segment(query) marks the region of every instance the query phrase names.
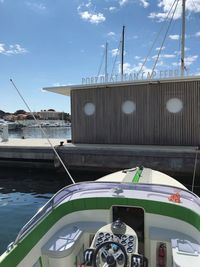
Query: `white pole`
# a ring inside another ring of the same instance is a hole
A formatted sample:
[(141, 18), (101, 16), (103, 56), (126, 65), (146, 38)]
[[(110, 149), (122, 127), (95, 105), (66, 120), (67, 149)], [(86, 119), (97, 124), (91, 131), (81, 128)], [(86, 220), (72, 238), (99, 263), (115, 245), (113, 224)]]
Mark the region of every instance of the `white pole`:
[(107, 64), (108, 58), (107, 60), (108, 52), (108, 44), (106, 41), (105, 50), (105, 82), (108, 82), (108, 75), (107, 68)]
[(181, 45), (182, 43), (181, 54), (181, 74), (182, 78), (184, 76), (185, 62), (185, 0), (182, 0), (182, 40)]
[(8, 140), (8, 125), (7, 124), (4, 124), (1, 126), (2, 134), (1, 138), (2, 136), (2, 142), (7, 142)]

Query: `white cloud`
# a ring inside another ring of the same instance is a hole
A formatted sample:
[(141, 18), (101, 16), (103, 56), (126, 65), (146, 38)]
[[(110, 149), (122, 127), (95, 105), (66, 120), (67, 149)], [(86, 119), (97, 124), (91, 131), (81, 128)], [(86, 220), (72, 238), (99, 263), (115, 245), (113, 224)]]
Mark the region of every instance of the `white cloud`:
[(195, 56), (189, 56), (185, 58), (185, 66), (189, 66), (193, 64), (198, 58), (198, 55), (193, 55)]
[(162, 48), (158, 47), (154, 50), (159, 51), (160, 49), (163, 50), (167, 47), (163, 46)]
[(174, 62), (173, 61), (172, 66), (175, 66), (176, 67), (181, 65), (179, 61), (179, 64), (178, 62)]
[(200, 37), (200, 32), (196, 32), (195, 35), (196, 37)]
[(159, 13), (151, 12), (148, 17), (152, 19), (158, 19), (158, 21), (162, 21), (166, 18), (166, 14), (164, 13)]
[[(185, 57), (185, 65), (186, 67), (190, 66), (198, 59), (198, 55), (193, 55), (195, 56), (191, 56)], [(179, 62), (180, 63), (174, 62), (171, 64), (174, 66), (179, 66), (182, 64)]]
[(62, 83), (57, 82), (53, 84), (53, 86), (58, 87), (62, 86), (66, 86), (66, 84), (62, 84)]
[(41, 3), (31, 2), (26, 2), (26, 5), (30, 8), (35, 11), (41, 11), (39, 12), (44, 11), (46, 10), (46, 6), (45, 5)]
[(116, 34), (115, 33), (111, 31), (112, 32), (110, 32), (106, 35), (111, 36), (115, 36)]
[[(172, 6), (173, 2), (172, 0), (159, 0), (158, 5), (158, 7), (162, 10), (158, 12), (153, 12), (149, 14), (149, 18), (156, 19), (159, 21), (159, 22), (164, 20), (169, 12)], [(200, 0), (187, 0), (186, 3), (186, 11), (188, 11), (191, 13), (199, 13), (200, 11)], [(177, 7), (176, 11), (174, 15), (174, 20), (181, 18), (182, 12), (182, 1), (179, 1)], [(171, 14), (171, 16), (173, 12), (172, 10)], [(176, 3), (174, 6), (175, 7)]]
[(177, 56), (173, 54), (164, 54), (162, 55), (161, 56), (161, 57), (166, 58), (175, 58)]
[[(179, 55), (181, 55), (181, 51), (180, 50), (178, 51), (174, 51), (174, 54)], [(190, 50), (190, 48), (186, 47), (184, 48), (185, 52)]]
[(93, 1), (89, 0), (88, 3), (84, 4), (86, 5), (84, 6), (88, 8), (92, 6), (92, 2)]
[[(143, 6), (145, 8), (147, 8), (149, 5), (149, 1), (147, 0), (139, 0), (139, 4)], [(119, 0), (119, 4), (120, 6), (124, 6), (124, 5), (129, 3), (134, 1), (128, 0)]]
[(5, 50), (4, 46), (6, 46), (4, 44), (0, 43), (0, 54), (3, 54)]
[(122, 6), (128, 3), (130, 1), (128, 0), (119, 0), (119, 5)]
[(111, 50), (112, 57), (114, 57), (118, 55), (119, 55), (120, 52), (118, 48), (114, 49)]
[[(143, 63), (139, 63), (136, 65), (131, 66), (131, 64), (129, 63), (124, 63), (123, 68), (124, 66), (124, 73), (129, 74), (136, 72), (137, 73), (141, 70), (142, 64)], [(153, 70), (144, 66), (143, 67), (142, 72), (149, 73), (153, 72), (151, 71)], [(119, 68), (121, 67), (120, 65)]]
[(86, 4), (82, 4), (77, 8), (78, 12), (78, 13), (82, 19), (91, 23), (92, 24), (98, 24), (104, 22), (106, 19), (103, 13), (97, 13), (97, 12), (92, 10), (92, 2), (90, 1)]
[[(174, 58), (177, 56), (174, 54), (162, 54), (158, 57), (161, 58), (167, 58), (165, 59), (170, 58)], [(152, 55), (152, 59), (156, 59), (158, 55), (154, 55), (153, 57)]]
[(140, 56), (136, 56), (135, 55), (134, 59), (138, 60), (142, 58)]
[(160, 66), (164, 66), (165, 65), (163, 61), (159, 61), (156, 65), (157, 67)]
[(102, 13), (91, 13), (87, 11), (83, 11), (85, 12), (80, 12), (79, 14), (83, 20), (85, 20), (93, 24), (98, 24), (105, 21), (106, 19)]
[(0, 44), (0, 54), (9, 55), (11, 55), (24, 54), (28, 52), (25, 48), (21, 47), (21, 45), (17, 44), (6, 46), (5, 44), (1, 43)]
[(116, 7), (112, 6), (110, 8), (109, 6), (109, 11), (113, 12), (114, 11), (117, 9)]
[(146, 0), (140, 0), (140, 3), (144, 6), (142, 7), (147, 8), (149, 6), (149, 2)]
[(180, 38), (180, 36), (178, 35), (169, 35), (169, 38), (172, 40), (179, 40)]

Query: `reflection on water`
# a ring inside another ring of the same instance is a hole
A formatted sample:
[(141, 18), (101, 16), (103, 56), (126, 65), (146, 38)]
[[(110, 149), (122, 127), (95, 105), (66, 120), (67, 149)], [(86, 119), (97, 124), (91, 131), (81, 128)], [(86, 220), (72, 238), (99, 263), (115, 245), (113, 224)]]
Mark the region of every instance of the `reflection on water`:
[[(13, 131), (9, 131), (9, 138), (23, 138), (21, 137), (28, 138), (46, 138), (40, 128), (37, 128), (25, 127), (23, 128), (18, 130)], [(51, 127), (47, 128), (43, 128), (44, 131), (48, 138), (62, 138), (71, 139), (71, 128), (69, 127)]]

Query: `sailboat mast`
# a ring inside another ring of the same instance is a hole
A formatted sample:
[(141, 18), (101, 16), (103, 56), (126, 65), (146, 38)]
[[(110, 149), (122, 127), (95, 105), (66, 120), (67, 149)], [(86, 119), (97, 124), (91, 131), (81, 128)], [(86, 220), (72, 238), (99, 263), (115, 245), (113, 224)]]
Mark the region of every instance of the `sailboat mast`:
[(124, 69), (123, 71), (124, 59), (124, 38), (125, 30), (125, 26), (123, 26), (122, 34), (121, 47), (121, 76), (123, 79)]
[(105, 50), (105, 80), (107, 83), (108, 79), (107, 65), (107, 64), (108, 58), (107, 60), (108, 56), (107, 58), (108, 54), (108, 44), (106, 41)]
[(182, 34), (181, 49), (181, 74), (182, 78), (184, 76), (185, 62), (185, 0), (182, 0)]

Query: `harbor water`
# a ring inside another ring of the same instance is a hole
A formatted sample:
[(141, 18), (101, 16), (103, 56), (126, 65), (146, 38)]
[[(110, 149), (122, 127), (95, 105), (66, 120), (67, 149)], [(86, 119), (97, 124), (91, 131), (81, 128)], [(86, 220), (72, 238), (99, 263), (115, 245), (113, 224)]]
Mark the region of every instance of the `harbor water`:
[(13, 130), (9, 131), (9, 138), (46, 138), (47, 135), (48, 138), (60, 138), (67, 139), (67, 140), (71, 139), (71, 127), (49, 127), (43, 128), (44, 133), (45, 132), (46, 136), (45, 136), (44, 135), (40, 128), (34, 127), (25, 127), (14, 131)]
[[(66, 174), (61, 173), (54, 171), (43, 170), (7, 168), (1, 167), (0, 174), (0, 255), (4, 252), (8, 244), (14, 240), (22, 226), (34, 215), (40, 207), (44, 205), (51, 197), (55, 193), (64, 186), (68, 185), (70, 182)], [(25, 127), (16, 131), (9, 131), (9, 138), (45, 138), (39, 128)], [(48, 138), (56, 138), (71, 139), (71, 127), (57, 127), (48, 128), (44, 128), (46, 134)]]
[[(52, 196), (55, 193), (63, 187), (68, 185), (71, 183), (69, 178), (66, 173), (57, 171), (58, 170), (26, 169), (1, 167), (0, 172), (0, 255), (6, 250), (8, 244), (14, 241), (19, 231), (22, 227)], [(25, 127), (16, 131), (9, 131), (9, 138), (45, 138), (39, 128)], [(44, 128), (46, 134), (48, 138), (71, 139), (71, 127), (50, 127), (48, 128)], [(98, 179), (103, 173), (93, 173), (85, 171), (83, 172), (74, 172), (70, 172), (73, 178), (76, 182), (92, 180)]]

